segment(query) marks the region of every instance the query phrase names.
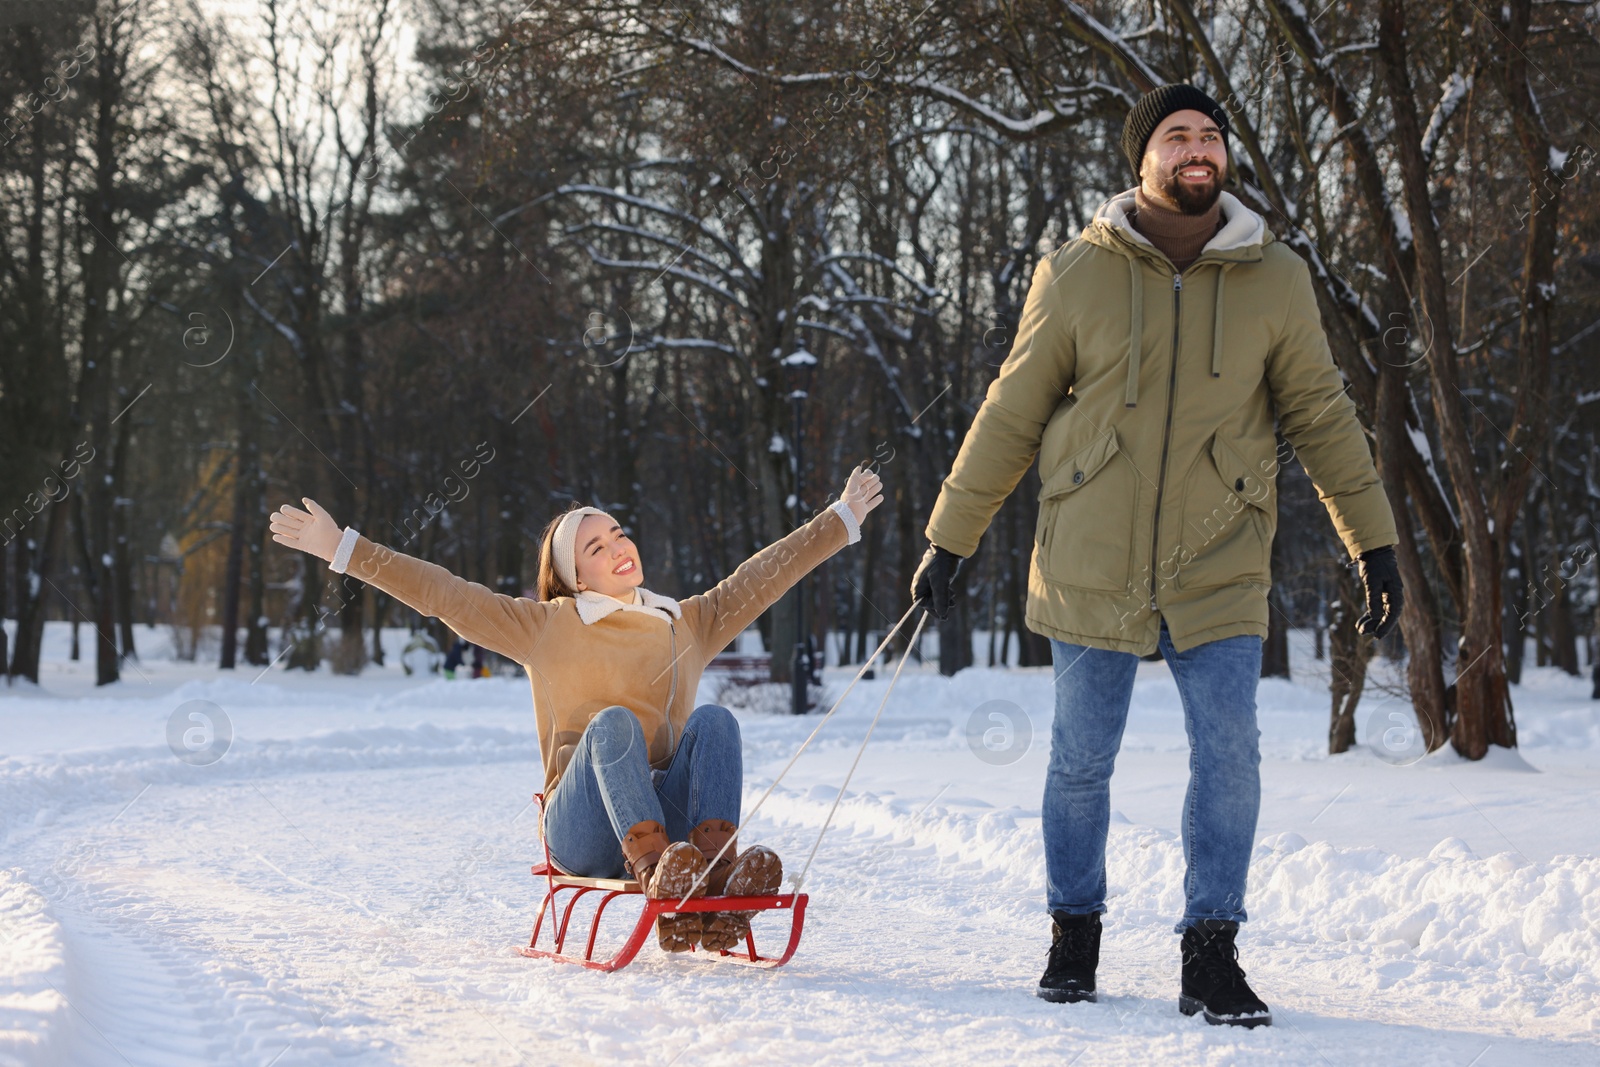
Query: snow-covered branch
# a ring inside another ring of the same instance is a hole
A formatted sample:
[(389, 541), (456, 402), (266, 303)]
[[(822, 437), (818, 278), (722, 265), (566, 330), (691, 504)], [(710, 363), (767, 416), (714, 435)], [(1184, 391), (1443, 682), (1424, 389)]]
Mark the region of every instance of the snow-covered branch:
[(240, 290), (242, 297), (255, 313), (275, 331), (284, 337), (299, 358), (303, 360), (307, 358), (308, 354), (306, 343), (301, 333), (291, 325), (283, 321), (262, 305), (246, 287)]
[(727, 343), (704, 338), (670, 338), (653, 334), (646, 344), (648, 348), (678, 350), (703, 350), (720, 352), (734, 358), (742, 358), (740, 351)]
[(1425, 159), (1431, 162), (1443, 130), (1468, 96), (1473, 86), (1476, 69), (1475, 65), (1464, 74), (1459, 70), (1452, 72), (1442, 88), (1442, 94), (1431, 115), (1421, 142), (1421, 150)]
[(752, 288), (744, 279), (760, 280), (760, 275), (743, 267), (731, 268), (693, 247), (678, 240), (643, 228), (619, 223), (589, 220), (566, 227), (564, 233), (570, 237), (592, 230), (615, 233), (662, 245), (678, 254), (679, 258), (686, 256), (691, 257), (706, 268), (730, 280), (731, 284), (746, 290)]
[(605, 255), (588, 242), (579, 242), (595, 264), (612, 269), (646, 272), (656, 272), (658, 276), (670, 275), (690, 282), (723, 299), (734, 306), (742, 309), (744, 305), (737, 295), (722, 286), (710, 277), (677, 265), (675, 261), (671, 263), (652, 261), (615, 259)]
[(1107, 55), (1145, 90), (1164, 84), (1167, 80), (1139, 57), (1127, 43), (1126, 39), (1090, 15), (1087, 10), (1073, 0), (1061, 0), (1070, 25), (1078, 36)]
[(1378, 41), (1364, 41), (1342, 46), (1325, 53), (1317, 61), (1317, 65), (1323, 69), (1328, 69), (1337, 58), (1346, 55), (1374, 51), (1378, 48)]
[(705, 220), (669, 205), (604, 186), (581, 183), (560, 186), (556, 191), (557, 195), (591, 195), (625, 204), (678, 221), (698, 230), (729, 254), (730, 259), (738, 261), (740, 257), (737, 249), (725, 236), (708, 226)]
[(823, 257), (815, 265), (821, 268), (829, 268), (837, 261), (855, 260), (873, 263), (879, 265), (903, 278), (926, 298), (935, 299), (945, 295), (941, 290), (926, 285), (893, 260), (878, 254), (865, 252), (854, 251), (836, 253)]

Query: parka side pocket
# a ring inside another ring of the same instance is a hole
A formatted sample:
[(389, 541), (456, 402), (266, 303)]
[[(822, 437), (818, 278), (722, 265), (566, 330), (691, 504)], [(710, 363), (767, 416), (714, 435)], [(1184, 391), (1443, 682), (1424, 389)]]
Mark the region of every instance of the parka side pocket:
[[(1201, 589), (1247, 581), (1270, 581), (1270, 542), (1275, 506), (1273, 487), (1260, 472), (1255, 470), (1219, 435), (1214, 435), (1208, 448), (1210, 464), (1203, 453), (1196, 474), (1187, 487), (1184, 511), (1184, 544), (1175, 583), (1178, 589)], [(1208, 477), (1202, 469), (1210, 465), (1216, 477)]]
[(1114, 427), (1108, 429), (1067, 458), (1046, 478), (1039, 495), (1040, 514), (1035, 558), (1042, 574), (1057, 583), (1086, 589), (1123, 592), (1128, 588), (1133, 537), (1133, 520), (1137, 488), (1129, 459), (1122, 455)]

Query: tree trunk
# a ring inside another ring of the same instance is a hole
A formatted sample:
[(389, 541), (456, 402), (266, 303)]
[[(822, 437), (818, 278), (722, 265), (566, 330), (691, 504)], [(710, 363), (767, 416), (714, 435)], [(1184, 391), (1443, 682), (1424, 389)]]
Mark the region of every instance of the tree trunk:
[(877, 645), (870, 641), (868, 635), (875, 625), (873, 617), (878, 611), (873, 605), (878, 585), (877, 581), (882, 553), (883, 523), (869, 522), (863, 531), (864, 547), (862, 570), (856, 616), (856, 637), (855, 662), (862, 663)]
[[(137, 659), (133, 619), (135, 598), (134, 569), (130, 540), (129, 522), (134, 500), (130, 497), (119, 497), (114, 502), (112, 519), (113, 547), (112, 571), (113, 591), (120, 637), (120, 655), (123, 660)], [(127, 466), (133, 421), (129, 418), (123, 421), (119, 428), (113, 476), (118, 487), (127, 485)]]
[(263, 531), (267, 520), (258, 468), (252, 460), (254, 480), (248, 521), (251, 525), (251, 533), (247, 543), (250, 602), (244, 658), (252, 665), (264, 667), (270, 662), (267, 621), (265, 614), (265, 580), (262, 556)]
[(372, 606), (372, 648), (370, 658), (372, 663), (378, 667), (383, 667), (386, 661), (382, 643), (382, 633), (391, 599), (373, 587), (369, 587)]
[[(896, 509), (895, 517), (897, 558), (893, 575), (890, 580), (893, 596), (887, 599), (891, 625), (907, 613), (911, 605), (910, 579), (926, 547), (916, 520), (915, 498), (911, 484), (901, 484), (897, 488), (894, 498)], [(920, 649), (910, 649), (909, 641), (916, 624), (916, 619), (908, 619), (892, 647), (901, 653), (918, 652), (920, 661)]]
[(45, 601), (67, 510), (59, 504), (51, 506), (42, 518), (44, 528), (37, 540), (29, 537), (16, 551), (18, 619), (10, 672), (11, 677), (22, 677), (37, 684), (39, 679), (40, 654), (46, 613)]
[(1554, 580), (1555, 587), (1549, 613), (1550, 621), (1549, 631), (1551, 648), (1550, 652), (1551, 664), (1569, 675), (1577, 676), (1579, 672), (1576, 631), (1573, 622), (1567, 582), (1557, 576)]
[(1406, 675), (1415, 717), (1430, 752), (1445, 743), (1450, 725), (1443, 672), (1444, 656), (1437, 600), (1423, 567), (1406, 495), (1415, 480), (1409, 468), (1402, 474), (1394, 466), (1404, 447), (1407, 391), (1404, 349), (1388, 352), (1380, 359), (1376, 393), (1377, 467), (1395, 518), (1398, 539), (1396, 555), (1406, 595), (1400, 623), (1408, 649)]
[(1320, 662), (1325, 659), (1326, 627), (1328, 623), (1327, 598), (1325, 580), (1320, 572), (1316, 580), (1316, 589), (1318, 599), (1315, 618), (1316, 622), (1314, 629), (1314, 659)]
[[(940, 674), (950, 676), (972, 664), (972, 629), (971, 620), (973, 611), (969, 592), (982, 550), (981, 542), (978, 551), (964, 563), (953, 584), (955, 600), (953, 607), (944, 620), (938, 620), (938, 632), (940, 636)], [(914, 626), (914, 618), (908, 622)]]
[(1503, 622), (1503, 629), (1508, 681), (1515, 685), (1520, 683), (1526, 641), (1524, 622), (1529, 613), (1526, 536), (1525, 532), (1522, 544), (1514, 541), (1510, 544), (1512, 564), (1507, 571), (1507, 584), (1510, 596)]
[(219, 669), (233, 670), (236, 663), (238, 627), (242, 586), (242, 573), (245, 541), (248, 536), (246, 526), (248, 486), (248, 479), (243, 467), (244, 458), (242, 446), (235, 449), (234, 460), (234, 496), (231, 526), (223, 580), (223, 599), (221, 617), (221, 643)]
[[(1019, 645), (1018, 667), (1049, 666), (1052, 662), (1049, 639), (1030, 630), (1026, 623), (1027, 584), (1032, 563), (1034, 535), (1027, 520), (1036, 518), (1036, 506), (1017, 503), (1010, 507), (1012, 527), (1013, 549), (1007, 560), (1007, 607), (1008, 629), (1016, 633)], [(1036, 475), (1030, 472), (1023, 481), (1027, 488), (1022, 497), (1030, 502), (1036, 500), (1039, 487)]]
[[(999, 551), (991, 551), (985, 562), (985, 578), (984, 585), (986, 606), (987, 666), (993, 669), (997, 664), (996, 630), (997, 614), (996, 577), (996, 558), (1005, 556), (1004, 537), (1000, 536), (1002, 547)], [(999, 654), (1003, 661), (1004, 657), (1003, 649)], [(996, 533), (1003, 535), (1003, 530)]]
[(9, 663), (9, 650), (8, 635), (4, 626), (4, 620), (11, 618), (9, 598), (9, 555), (11, 548), (9, 542), (0, 542), (0, 675), (5, 675), (9, 685), (9, 675), (7, 670)]
[(299, 564), (301, 589), (292, 610), (290, 622), (283, 627), (282, 640), (295, 646), (287, 655), (285, 669), (315, 671), (320, 664), (322, 656), (321, 636), (323, 624), (319, 611), (319, 596), (321, 573), (320, 561), (306, 553), (296, 553), (296, 559)]
[[(1268, 635), (1263, 647), (1260, 677), (1279, 677), (1288, 679), (1290, 675), (1288, 640), (1289, 620), (1278, 581), (1274, 580), (1268, 591), (1269, 617)], [(1286, 569), (1281, 540), (1275, 536), (1270, 551), (1273, 576), (1281, 575)], [(1278, 505), (1279, 509), (1279, 524), (1283, 524), (1283, 502), (1280, 494)]]
[(1288, 642), (1288, 623), (1284, 613), (1283, 601), (1276, 584), (1268, 591), (1269, 609), (1269, 631), (1263, 649), (1260, 677), (1266, 678), (1271, 677), (1290, 678)]
[(85, 302), (81, 325), (83, 361), (74, 421), (77, 432), (86, 432), (93, 449), (111, 466), (102, 477), (90, 477), (74, 500), (74, 516), (83, 568), (83, 581), (95, 630), (97, 686), (113, 683), (119, 679), (119, 656), (115, 641), (115, 583), (113, 575), (112, 510), (119, 487), (115, 479), (117, 465), (112, 459), (112, 398), (126, 404), (135, 400), (114, 388), (113, 367), (119, 340), (111, 317), (114, 294), (118, 291), (119, 189), (117, 179), (120, 168), (118, 128), (121, 120), (123, 54), (110, 39), (113, 28), (97, 15), (95, 25), (97, 51), (93, 76), (93, 183), (79, 206), (88, 229), (83, 233), (82, 288)]
[[(1591, 675), (1591, 700), (1600, 700), (1600, 603), (1596, 603), (1592, 628), (1593, 642), (1592, 646), (1593, 650), (1590, 661)], [(1597, 563), (1597, 569), (1600, 569), (1600, 563)]]
[(1368, 660), (1374, 643), (1363, 641), (1354, 625), (1361, 606), (1359, 583), (1346, 568), (1340, 567), (1336, 598), (1331, 606), (1329, 628), (1331, 717), (1329, 735), (1329, 754), (1347, 752), (1356, 742), (1355, 711), (1363, 692)]

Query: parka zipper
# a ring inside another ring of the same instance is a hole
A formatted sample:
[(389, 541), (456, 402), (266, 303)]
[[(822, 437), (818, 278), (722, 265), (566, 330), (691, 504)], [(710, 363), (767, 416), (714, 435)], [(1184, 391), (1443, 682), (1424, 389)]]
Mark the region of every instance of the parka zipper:
[(673, 735), (673, 725), (671, 721), (671, 712), (675, 695), (677, 675), (677, 660), (675, 644), (675, 623), (669, 618), (669, 633), (672, 674), (665, 710), (665, 716), (669, 732), (669, 743), (668, 748), (669, 758), (675, 751), (675, 741)]
[(1165, 423), (1158, 475), (1153, 525), (1151, 559), (1151, 573), (1152, 577), (1150, 605), (1152, 611), (1158, 611), (1157, 596), (1160, 512), (1166, 472), (1172, 427), (1179, 342), (1179, 321), (1180, 297), (1182, 289), (1181, 272), (1175, 272), (1173, 276), (1172, 343)]

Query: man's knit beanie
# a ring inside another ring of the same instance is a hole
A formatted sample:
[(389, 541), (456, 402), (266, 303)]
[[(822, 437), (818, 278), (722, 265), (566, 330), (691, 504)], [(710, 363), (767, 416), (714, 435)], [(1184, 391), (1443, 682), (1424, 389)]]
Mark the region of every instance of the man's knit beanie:
[(1174, 112), (1185, 110), (1195, 110), (1212, 117), (1221, 132), (1225, 149), (1228, 126), (1227, 112), (1209, 95), (1189, 84), (1172, 84), (1158, 87), (1144, 94), (1130, 111), (1126, 119), (1121, 144), (1137, 180), (1148, 140), (1162, 121)]

